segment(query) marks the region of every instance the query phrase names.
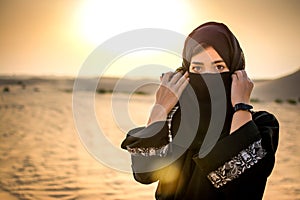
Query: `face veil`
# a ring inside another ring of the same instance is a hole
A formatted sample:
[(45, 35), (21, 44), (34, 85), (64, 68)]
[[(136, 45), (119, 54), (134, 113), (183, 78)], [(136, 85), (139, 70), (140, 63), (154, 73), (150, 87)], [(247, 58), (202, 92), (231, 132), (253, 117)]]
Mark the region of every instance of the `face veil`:
[[(229, 135), (233, 111), (231, 104), (231, 76), (230, 72), (223, 72), (225, 73), (207, 74), (190, 74), (190, 82), (188, 87), (184, 91), (179, 101), (179, 109), (174, 115), (172, 121), (172, 133), (179, 133), (185, 135), (185, 137), (191, 140), (188, 148), (192, 150), (199, 151), (200, 148), (206, 136), (213, 140), (219, 139)], [(195, 129), (191, 130), (190, 127), (195, 127), (195, 123), (197, 124), (196, 133), (194, 133)], [(178, 131), (181, 127), (181, 131)], [(189, 142), (185, 142), (186, 145)]]

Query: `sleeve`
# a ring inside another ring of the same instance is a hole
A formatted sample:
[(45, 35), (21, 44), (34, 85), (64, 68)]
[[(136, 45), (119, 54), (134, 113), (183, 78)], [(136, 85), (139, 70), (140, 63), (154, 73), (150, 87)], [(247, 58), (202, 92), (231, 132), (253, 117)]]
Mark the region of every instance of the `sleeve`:
[(264, 189), (267, 177), (270, 175), (274, 166), (275, 158), (275, 153), (278, 145), (279, 133), (279, 125), (277, 119), (271, 114), (264, 111), (252, 113), (252, 120), (247, 123), (230, 135), (219, 141), (208, 155), (202, 159), (197, 156), (193, 158), (197, 165), (206, 176), (210, 183), (217, 189), (223, 190), (224, 193), (237, 193), (237, 191), (251, 195), (251, 191), (255, 190), (256, 191), (262, 190), (262, 195)]
[(147, 127), (141, 127), (130, 130), (127, 135), (125, 140), (122, 142), (121, 147), (122, 148), (128, 151), (132, 155), (149, 156), (153, 156), (158, 155), (162, 157), (166, 154), (167, 147), (168, 143), (168, 130), (167, 123), (164, 121), (160, 121), (154, 123)]
[(126, 150), (131, 154), (132, 166), (133, 173), (135, 180), (141, 183), (148, 184), (154, 182), (158, 180), (161, 169), (168, 163), (168, 153), (172, 151), (172, 147), (171, 122), (173, 115), (176, 111), (178, 107), (174, 107), (171, 112), (170, 112), (166, 121), (161, 121), (155, 122), (147, 127), (141, 127), (130, 130), (127, 135), (124, 141), (122, 142), (121, 147)]
[(161, 122), (156, 122), (147, 127), (141, 127), (130, 130), (127, 135), (124, 141), (122, 142), (121, 147), (126, 150), (131, 154), (132, 167), (133, 175), (136, 181), (145, 184), (149, 184), (158, 180), (154, 176), (155, 171), (153, 168), (152, 164), (157, 162), (158, 159), (163, 157), (166, 153), (167, 149), (167, 142), (168, 144), (167, 137), (168, 131), (167, 126), (165, 121), (159, 121)]

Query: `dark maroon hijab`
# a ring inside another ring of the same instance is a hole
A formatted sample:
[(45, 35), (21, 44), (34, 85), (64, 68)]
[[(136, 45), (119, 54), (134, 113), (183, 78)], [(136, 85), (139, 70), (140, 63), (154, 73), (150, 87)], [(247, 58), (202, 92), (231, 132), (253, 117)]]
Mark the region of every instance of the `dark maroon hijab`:
[(237, 70), (241, 70), (245, 68), (245, 61), (243, 53), (238, 41), (231, 31), (230, 31), (228, 27), (222, 23), (212, 22), (208, 22), (201, 25), (192, 31), (187, 38), (185, 42), (183, 51), (182, 55), (183, 59), (182, 67), (188, 71), (190, 64), (191, 59), (194, 49), (202, 43), (206, 43), (208, 45), (213, 47), (218, 53), (222, 57), (230, 71), (232, 73)]

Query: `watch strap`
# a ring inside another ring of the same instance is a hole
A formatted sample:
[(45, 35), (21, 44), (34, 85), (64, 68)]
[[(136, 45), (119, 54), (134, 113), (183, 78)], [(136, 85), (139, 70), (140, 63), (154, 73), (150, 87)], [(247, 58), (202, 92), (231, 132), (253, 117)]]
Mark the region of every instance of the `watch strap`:
[(242, 103), (239, 103), (235, 104), (234, 108), (234, 112), (239, 111), (237, 110), (241, 110), (250, 111), (253, 107), (253, 106), (248, 104)]

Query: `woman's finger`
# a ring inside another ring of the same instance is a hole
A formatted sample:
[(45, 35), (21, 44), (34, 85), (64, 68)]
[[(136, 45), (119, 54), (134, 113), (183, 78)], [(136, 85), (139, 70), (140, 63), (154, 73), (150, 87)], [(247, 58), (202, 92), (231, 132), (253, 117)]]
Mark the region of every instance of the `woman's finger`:
[(232, 75), (232, 79), (236, 81), (238, 80), (238, 75), (236, 70)]
[(183, 92), (183, 91), (187, 86), (189, 83), (189, 78), (185, 78), (185, 76), (182, 83), (179, 87), (178, 90), (178, 96), (180, 97)]
[(253, 84), (254, 85), (252, 80), (251, 80), (247, 74), (248, 73), (244, 70), (242, 70), (243, 76), (245, 79), (246, 80), (247, 80), (250, 85), (252, 85), (253, 88)]
[(242, 70), (238, 70), (236, 73), (239, 80), (240, 79), (243, 77), (243, 73)]
[(242, 74), (244, 78), (248, 78), (247, 74), (245, 70), (241, 70), (242, 72)]
[(238, 79), (237, 75), (238, 74), (234, 73), (232, 75), (232, 82), (236, 82)]
[(162, 81), (162, 77), (163, 78), (165, 73), (162, 73), (160, 77), (160, 81)]
[(165, 85), (169, 82), (170, 79), (172, 74), (174, 74), (172, 72), (168, 72), (163, 74), (165, 75), (162, 77), (162, 84)]
[(176, 84), (177, 81), (182, 77), (182, 73), (180, 72), (176, 72), (172, 77), (170, 81), (171, 84)]
[(185, 81), (188, 77), (188, 73), (186, 71), (177, 82), (176, 85), (178, 89)]
[(238, 80), (242, 80), (243, 76), (243, 74), (242, 70), (239, 70), (235, 71), (236, 76)]

